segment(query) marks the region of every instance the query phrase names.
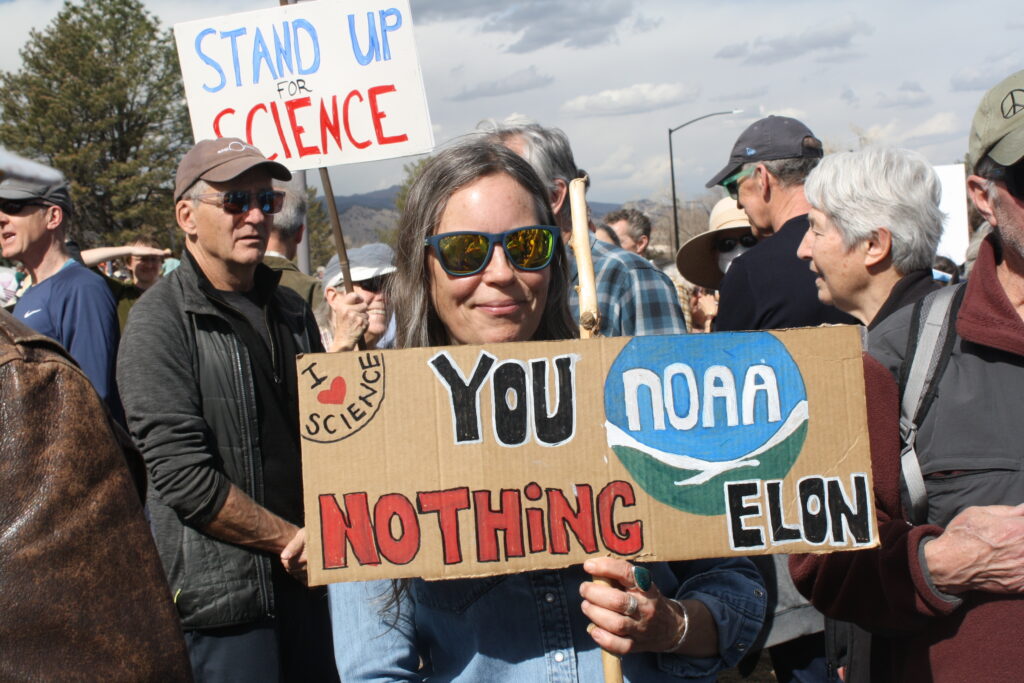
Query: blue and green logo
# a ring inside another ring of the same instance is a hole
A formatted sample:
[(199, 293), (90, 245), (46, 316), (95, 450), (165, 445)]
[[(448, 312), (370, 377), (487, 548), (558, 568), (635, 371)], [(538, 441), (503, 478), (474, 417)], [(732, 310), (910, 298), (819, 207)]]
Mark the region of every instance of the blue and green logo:
[(640, 337), (630, 340), (614, 361), (606, 378), (604, 392), (607, 438), (610, 446), (638, 484), (652, 497), (677, 509), (708, 516), (725, 514), (724, 484), (729, 481), (783, 479), (797, 459), (806, 436), (808, 416), (806, 391), (798, 366), (782, 343), (768, 332), (662, 337)]

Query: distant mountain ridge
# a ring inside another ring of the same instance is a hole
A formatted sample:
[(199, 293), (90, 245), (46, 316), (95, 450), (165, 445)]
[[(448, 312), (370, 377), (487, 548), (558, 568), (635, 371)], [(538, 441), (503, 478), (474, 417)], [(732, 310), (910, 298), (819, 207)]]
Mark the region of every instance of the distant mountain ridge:
[[(381, 221), (393, 220), (397, 218), (395, 202), (400, 186), (394, 185), (387, 188), (366, 193), (341, 196), (335, 195), (336, 205), (340, 214), (344, 214), (353, 207), (359, 207), (379, 211), (389, 211), (395, 214), (375, 219), (376, 225), (372, 227), (378, 227)], [(604, 215), (621, 207), (621, 204), (591, 201), (590, 206), (593, 216), (598, 219)], [(353, 218), (359, 221), (369, 220), (371, 216), (370, 212), (360, 211)], [(353, 226), (353, 238), (357, 234), (361, 235), (366, 232), (359, 227)], [(348, 234), (348, 226), (345, 233)]]

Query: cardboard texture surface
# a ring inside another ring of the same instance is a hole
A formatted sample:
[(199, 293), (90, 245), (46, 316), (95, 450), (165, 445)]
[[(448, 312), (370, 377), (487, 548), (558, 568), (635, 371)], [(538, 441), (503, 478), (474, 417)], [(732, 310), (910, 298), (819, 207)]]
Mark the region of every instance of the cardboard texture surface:
[(842, 326), (774, 332), (601, 339), (305, 355), (297, 359), (310, 583), (407, 577), (444, 578), (508, 573), (578, 564), (588, 556), (613, 555), (666, 561), (718, 556), (848, 550), (877, 545), (869, 458), (860, 338), (857, 327)]

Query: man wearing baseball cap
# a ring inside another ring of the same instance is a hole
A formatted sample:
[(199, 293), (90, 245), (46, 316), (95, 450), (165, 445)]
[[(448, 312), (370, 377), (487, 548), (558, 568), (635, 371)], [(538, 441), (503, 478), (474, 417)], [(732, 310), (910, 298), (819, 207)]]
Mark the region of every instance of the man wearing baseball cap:
[(73, 211), (68, 185), (62, 178), (52, 182), (12, 178), (0, 181), (0, 241), (3, 257), (21, 261), (33, 282), (15, 306), (13, 313), (16, 319), (64, 346), (85, 373), (116, 419), (123, 420), (115, 379), (115, 365), (119, 336), (119, 329), (115, 301), (102, 277), (86, 268), (70, 257), (65, 247), (65, 239)]
[(278, 286), (279, 275), (262, 263), (273, 216), (284, 200), (271, 181), (291, 179), (289, 170), (239, 139), (225, 138), (198, 142), (181, 160), (175, 181), (175, 215), (186, 241), (181, 266), (155, 284), (131, 311), (118, 360), (118, 374), (130, 430), (145, 459), (150, 481), (148, 504), (153, 530), (182, 624), (197, 680), (337, 680), (324, 591), (305, 586), (305, 558), (295, 355), (323, 350), (310, 308), (291, 290)]
[[(917, 375), (908, 369), (916, 347), (927, 351), (923, 368), (935, 367), (923, 398), (934, 396), (923, 415), (917, 414), (914, 447), (901, 456), (898, 443), (882, 454), (872, 433), (874, 483), (881, 547), (858, 552), (850, 559), (794, 557), (793, 574), (802, 591), (829, 615), (853, 621), (873, 632), (869, 680), (1018, 681), (1024, 659), (1024, 482), (1024, 403), (1020, 399), (1024, 378), (1024, 70), (1007, 77), (984, 95), (972, 122), (969, 140), (968, 192), (979, 213), (992, 225), (968, 282), (926, 296), (922, 308), (908, 307), (894, 313), (869, 334), (869, 352), (907, 387)], [(949, 293), (954, 293), (938, 319), (924, 321), (927, 309)], [(929, 342), (924, 330), (948, 329), (947, 343)]]
[[(796, 254), (808, 226), (808, 205), (803, 188), (805, 179), (823, 156), (822, 144), (805, 124), (793, 118), (773, 115), (754, 122), (737, 138), (726, 165), (707, 183), (707, 188), (721, 184), (747, 215), (753, 232), (762, 240), (731, 263), (720, 284), (718, 314), (713, 323), (715, 331), (762, 330), (812, 326), (828, 323), (857, 323), (855, 319), (818, 299), (814, 275)], [(768, 646), (779, 680), (826, 680), (823, 617), (797, 591), (789, 575), (785, 555), (757, 558), (758, 566), (764, 576), (775, 614), (764, 632), (764, 646)]]
[(707, 187), (722, 185), (749, 217), (751, 228), (762, 240), (756, 247), (734, 261), (720, 288), (720, 306), (714, 329), (721, 331), (776, 329), (817, 325), (825, 323), (856, 323), (854, 319), (818, 300), (814, 277), (795, 254), (808, 227), (807, 214), (810, 208), (803, 194), (803, 181), (823, 156), (822, 144), (802, 122), (789, 117), (769, 116), (752, 123), (737, 139), (726, 165), (707, 183)]

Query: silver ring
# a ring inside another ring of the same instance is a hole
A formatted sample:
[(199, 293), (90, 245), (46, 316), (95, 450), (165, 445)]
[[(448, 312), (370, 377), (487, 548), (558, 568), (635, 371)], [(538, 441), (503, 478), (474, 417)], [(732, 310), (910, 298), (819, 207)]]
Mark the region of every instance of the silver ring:
[(637, 614), (639, 607), (638, 601), (636, 597), (632, 594), (627, 594), (628, 601), (624, 615), (633, 618)]

